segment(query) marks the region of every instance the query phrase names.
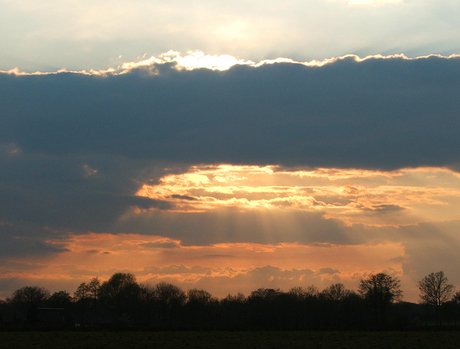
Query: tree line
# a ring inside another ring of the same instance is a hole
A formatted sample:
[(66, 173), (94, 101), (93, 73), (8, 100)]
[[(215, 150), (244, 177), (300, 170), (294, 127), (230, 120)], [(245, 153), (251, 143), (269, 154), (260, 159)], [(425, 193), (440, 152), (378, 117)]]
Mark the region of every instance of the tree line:
[(454, 293), (454, 288), (442, 271), (426, 275), (419, 283), (420, 302), (416, 304), (402, 301), (403, 293), (400, 286), (400, 280), (385, 273), (371, 274), (360, 280), (357, 292), (347, 289), (340, 283), (333, 284), (321, 291), (314, 286), (292, 288), (286, 292), (279, 289), (261, 288), (253, 291), (247, 297), (240, 293), (218, 299), (205, 290), (193, 288), (186, 291), (171, 283), (161, 282), (155, 285), (138, 283), (132, 273), (116, 273), (102, 283), (97, 277), (80, 284), (72, 296), (66, 291), (59, 291), (52, 294), (46, 289), (38, 286), (26, 286), (16, 290), (6, 301), (0, 301), (0, 324), (3, 328), (14, 327), (24, 327), (31, 328), (52, 326), (90, 328), (133, 327), (159, 329), (367, 329), (390, 328), (401, 329), (427, 326), (456, 325), (460, 314), (460, 292)]

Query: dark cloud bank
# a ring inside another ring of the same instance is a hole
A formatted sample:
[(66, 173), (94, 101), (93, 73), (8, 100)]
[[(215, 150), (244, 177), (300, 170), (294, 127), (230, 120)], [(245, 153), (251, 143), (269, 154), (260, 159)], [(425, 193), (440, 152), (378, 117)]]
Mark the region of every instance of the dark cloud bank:
[[(153, 183), (167, 171), (182, 172), (190, 164), (219, 163), (381, 169), (426, 166), (458, 166), (460, 157), (460, 59), (433, 57), (411, 60), (401, 58), (356, 60), (348, 57), (320, 67), (309, 67), (299, 64), (275, 64), (258, 67), (238, 66), (223, 72), (206, 70), (178, 71), (170, 65), (156, 65), (120, 75), (96, 76), (73, 73), (26, 76), (0, 73), (0, 224), (0, 230), (11, 236), (9, 232), (21, 230), (26, 236), (47, 235), (53, 230), (78, 232), (109, 231), (119, 216), (130, 206), (168, 209), (170, 204), (133, 196), (143, 183)], [(44, 244), (43, 252), (53, 250)]]
[[(448, 165), (459, 161), (459, 144), (460, 58), (432, 58), (407, 60), (401, 58), (385, 59), (369, 59), (359, 63), (350, 57), (321, 67), (308, 67), (298, 64), (278, 64), (259, 67), (236, 66), (224, 73), (206, 70), (176, 71), (165, 65), (152, 67), (122, 75), (103, 77), (66, 73), (42, 76), (28, 76), (0, 75), (2, 116), (0, 127), (0, 140), (4, 143), (13, 143), (25, 151), (55, 155), (76, 154), (102, 154), (142, 159), (195, 163), (237, 163), (299, 165), (391, 169), (410, 166)], [(150, 71), (158, 71), (159, 75), (150, 75)]]

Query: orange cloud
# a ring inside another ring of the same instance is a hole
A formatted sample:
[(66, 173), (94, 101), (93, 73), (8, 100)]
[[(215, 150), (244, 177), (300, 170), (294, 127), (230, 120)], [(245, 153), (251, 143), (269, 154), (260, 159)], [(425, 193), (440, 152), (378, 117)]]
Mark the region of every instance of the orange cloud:
[(385, 171), (326, 169), (294, 170), (290, 171), (276, 166), (241, 166), (222, 165), (218, 166), (192, 166), (187, 173), (169, 175), (162, 178), (157, 186), (145, 184), (136, 195), (171, 202), (175, 210), (181, 212), (204, 212), (224, 207), (235, 207), (241, 210), (274, 209), (295, 209), (322, 213), (328, 217), (340, 219), (347, 224), (360, 223), (381, 226), (388, 225), (415, 224), (425, 219), (438, 220), (446, 219), (448, 215), (441, 213), (447, 206), (460, 210), (460, 178), (454, 171), (441, 168), (423, 168), (384, 172)]

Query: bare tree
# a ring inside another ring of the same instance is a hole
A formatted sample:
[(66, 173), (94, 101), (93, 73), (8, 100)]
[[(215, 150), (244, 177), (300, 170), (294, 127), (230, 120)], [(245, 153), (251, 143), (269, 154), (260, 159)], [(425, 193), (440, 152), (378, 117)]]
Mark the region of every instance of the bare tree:
[(443, 271), (431, 273), (418, 282), (418, 287), (419, 285), (421, 303), (428, 305), (434, 306), (436, 313), (436, 324), (439, 325), (439, 309), (445, 302), (450, 300), (454, 291), (454, 285), (448, 283), (448, 278), (445, 276)]
[(312, 298), (317, 298), (319, 294), (319, 291), (317, 287), (313, 285), (309, 285), (311, 286), (303, 287), (298, 286), (296, 287), (292, 287), (288, 292), (288, 294), (299, 300), (303, 299)]
[(391, 304), (402, 299), (402, 290), (400, 290), (400, 280), (385, 273), (379, 273), (377, 274), (369, 274), (366, 279), (361, 279), (359, 284), (358, 291), (361, 295), (373, 305), (375, 313), (376, 324), (381, 326), (385, 324), (386, 313)]

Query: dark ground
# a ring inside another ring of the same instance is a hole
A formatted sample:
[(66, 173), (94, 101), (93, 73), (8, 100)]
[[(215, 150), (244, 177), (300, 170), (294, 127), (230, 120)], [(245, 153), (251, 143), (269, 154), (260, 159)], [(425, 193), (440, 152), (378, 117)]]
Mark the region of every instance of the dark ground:
[(343, 349), (348, 348), (380, 348), (390, 349), (403, 348), (407, 349), (440, 348), (446, 349), (453, 348), (460, 348), (460, 331), (445, 331), (375, 332), (340, 332), (322, 331), (312, 332), (300, 331), (296, 332), (284, 331), (260, 331), (232, 332), (228, 331), (166, 332), (137, 331), (111, 332), (67, 331), (57, 332), (51, 331), (47, 332), (0, 332), (0, 349), (52, 349), (56, 348), (65, 349), (88, 349), (99, 348), (103, 349), (168, 348), (211, 348), (215, 349), (276, 348), (312, 348), (316, 349), (325, 348)]

